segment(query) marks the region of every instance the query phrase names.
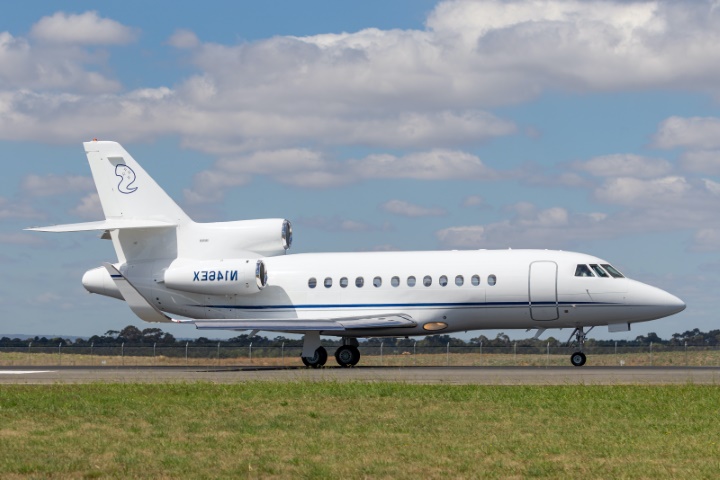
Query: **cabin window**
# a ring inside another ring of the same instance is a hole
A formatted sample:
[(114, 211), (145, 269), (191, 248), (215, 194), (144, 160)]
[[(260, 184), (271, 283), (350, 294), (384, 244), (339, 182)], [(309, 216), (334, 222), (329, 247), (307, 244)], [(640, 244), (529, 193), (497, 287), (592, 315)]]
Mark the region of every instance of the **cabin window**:
[(341, 288), (346, 288), (348, 285), (348, 281), (347, 277), (342, 277), (339, 282)]
[(400, 283), (400, 281), (399, 277), (395, 276), (391, 278), (391, 285), (394, 287), (398, 287)]
[(458, 286), (462, 286), (464, 283), (464, 277), (461, 275), (457, 275), (455, 278), (455, 284)]
[(416, 284), (416, 278), (413, 276), (409, 276), (407, 279), (407, 285), (410, 287), (414, 287)]
[(497, 280), (496, 276), (494, 275), (489, 275), (487, 281), (488, 285), (493, 286), (496, 284)]
[(595, 264), (590, 264), (591, 269), (600, 277), (609, 277), (609, 276), (599, 265)]
[(587, 265), (583, 264), (579, 264), (576, 268), (575, 275), (577, 277), (594, 277), (594, 275)]
[(432, 277), (428, 275), (423, 278), (423, 285), (426, 287), (428, 287), (432, 285)]
[(624, 278), (624, 275), (617, 270), (611, 265), (607, 264), (602, 264), (602, 266), (612, 277), (617, 278)]
[(447, 286), (448, 282), (448, 280), (447, 276), (443, 275), (439, 278), (439, 283), (441, 287), (443, 287)]
[(363, 287), (364, 283), (364, 278), (362, 277), (357, 277), (355, 281), (355, 283), (356, 287), (361, 288)]
[(332, 287), (332, 278), (328, 277), (324, 279), (324, 285), (327, 289), (328, 288)]
[(308, 287), (312, 289), (313, 289), (317, 286), (317, 282), (316, 278), (312, 277), (308, 280)]
[(381, 286), (382, 284), (382, 278), (378, 276), (375, 276), (373, 280), (373, 286), (377, 288)]
[(478, 275), (473, 275), (471, 279), (471, 282), (473, 286), (477, 286), (480, 285), (480, 276)]

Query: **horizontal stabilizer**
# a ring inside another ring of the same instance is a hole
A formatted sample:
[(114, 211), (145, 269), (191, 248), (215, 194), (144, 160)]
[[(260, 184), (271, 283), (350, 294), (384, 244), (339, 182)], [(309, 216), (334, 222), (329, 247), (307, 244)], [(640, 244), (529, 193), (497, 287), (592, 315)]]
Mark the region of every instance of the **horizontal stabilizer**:
[(107, 270), (124, 299), (133, 312), (141, 319), (147, 322), (156, 323), (163, 323), (174, 322), (174, 320), (167, 316), (149, 302), (120, 272), (116, 267), (108, 263), (102, 264)]
[(52, 232), (56, 233), (103, 230), (132, 229), (173, 227), (177, 224), (155, 220), (139, 219), (113, 218), (108, 220), (71, 224), (58, 225), (42, 227), (35, 227), (24, 229), (29, 231)]
[(359, 330), (397, 328), (410, 328), (418, 325), (408, 314), (388, 314), (382, 315), (351, 317), (343, 317), (323, 319), (255, 319), (199, 320), (193, 321), (197, 329), (261, 330), (262, 331), (293, 332), (319, 331), (336, 332), (342, 332), (352, 330)]

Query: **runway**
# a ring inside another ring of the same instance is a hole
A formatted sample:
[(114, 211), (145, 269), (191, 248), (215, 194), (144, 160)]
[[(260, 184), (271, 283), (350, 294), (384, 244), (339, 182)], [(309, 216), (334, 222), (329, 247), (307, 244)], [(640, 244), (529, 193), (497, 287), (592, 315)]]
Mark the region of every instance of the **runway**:
[(557, 385), (580, 384), (590, 385), (639, 384), (720, 384), (720, 367), (712, 367), (499, 367), (371, 367), (310, 369), (299, 367), (280, 368), (262, 367), (224, 368), (198, 367), (33, 367), (0, 367), (0, 384), (63, 384), (104, 383), (166, 383), (189, 382), (238, 383), (256, 381), (309, 382), (401, 382), (418, 384), (491, 385)]

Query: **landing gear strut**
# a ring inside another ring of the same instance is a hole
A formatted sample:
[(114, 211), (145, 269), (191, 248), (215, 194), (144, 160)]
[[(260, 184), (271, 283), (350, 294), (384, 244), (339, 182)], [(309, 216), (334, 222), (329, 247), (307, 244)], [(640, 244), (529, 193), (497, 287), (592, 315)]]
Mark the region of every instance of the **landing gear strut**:
[(316, 349), (312, 357), (308, 357), (302, 356), (301, 359), (303, 363), (306, 367), (317, 368), (324, 366), (327, 360), (328, 355), (326, 349), (321, 346)]
[(343, 345), (336, 350), (335, 357), (338, 364), (342, 367), (349, 367), (354, 366), (360, 361), (360, 353), (357, 347), (357, 339), (353, 339), (343, 338)]
[(578, 346), (578, 351), (573, 353), (570, 358), (572, 365), (578, 367), (585, 365), (586, 361), (586, 356), (583, 352), (584, 344), (587, 334), (593, 328), (592, 326), (588, 332), (584, 332), (583, 327), (577, 327), (572, 333), (568, 342), (569, 343), (573, 336), (575, 336), (575, 340)]

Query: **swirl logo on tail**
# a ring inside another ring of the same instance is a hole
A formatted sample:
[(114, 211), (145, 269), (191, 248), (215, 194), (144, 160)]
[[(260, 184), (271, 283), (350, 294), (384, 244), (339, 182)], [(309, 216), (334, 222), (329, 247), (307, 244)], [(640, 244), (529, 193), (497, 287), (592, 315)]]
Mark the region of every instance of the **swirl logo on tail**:
[(121, 193), (126, 194), (130, 194), (136, 191), (137, 187), (132, 186), (136, 178), (135, 172), (128, 166), (124, 164), (118, 164), (115, 169), (115, 175), (120, 177), (120, 181), (118, 185), (118, 189)]

